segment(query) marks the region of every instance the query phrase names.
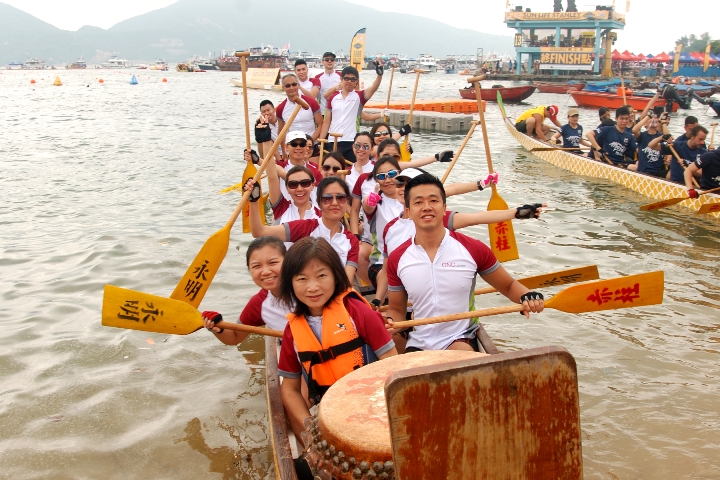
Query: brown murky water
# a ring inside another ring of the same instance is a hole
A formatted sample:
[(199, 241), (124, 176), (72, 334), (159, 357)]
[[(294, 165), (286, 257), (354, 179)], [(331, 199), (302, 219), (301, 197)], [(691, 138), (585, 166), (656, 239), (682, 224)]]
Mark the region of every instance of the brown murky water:
[[(243, 144), (242, 95), (233, 96), (228, 73), (181, 74), (174, 72), (139, 73), (139, 86), (129, 86), (130, 71), (59, 71), (64, 87), (53, 87), (51, 72), (1, 72), (0, 83), (1, 206), (0, 211), (0, 320), (4, 333), (0, 338), (0, 477), (70, 479), (195, 478), (250, 479), (273, 478), (265, 402), (262, 340), (253, 337), (238, 348), (223, 346), (203, 330), (187, 336), (170, 336), (101, 327), (102, 288), (105, 283), (168, 296), (206, 239), (225, 224), (240, 195), (218, 195), (216, 191), (241, 179)], [(542, 221), (514, 223), (522, 259), (505, 265), (517, 277), (597, 263), (603, 278), (663, 269), (666, 275), (665, 302), (661, 306), (578, 315), (549, 310), (526, 321), (517, 314), (485, 319), (486, 328), (502, 350), (513, 350), (549, 344), (564, 345), (577, 359), (580, 382), (585, 478), (720, 478), (719, 394), (720, 334), (718, 275), (719, 225), (676, 208), (650, 215), (637, 209), (648, 200), (607, 181), (578, 177), (524, 153), (504, 129), (497, 108), (490, 103), (487, 114), (494, 166), (500, 173), (499, 192), (510, 205), (546, 200), (554, 209)], [(201, 306), (234, 318), (256, 289), (245, 269), (244, 251), (250, 239), (235, 229), (228, 255)], [(423, 77), (418, 98), (456, 98), (466, 79), (457, 75), (434, 74)], [(479, 128), (449, 180), (474, 180), (486, 169)], [(461, 144), (462, 135), (417, 134), (413, 141), (417, 155), (429, 154)], [(462, 212), (485, 208), (489, 195), (479, 192), (449, 200), (449, 206)], [(393, 98), (410, 98), (414, 76), (397, 74), (393, 84)], [(279, 92), (250, 92), (250, 113), (255, 117), (260, 99), (281, 100)], [(566, 106), (566, 96), (535, 94), (529, 101)], [(582, 110), (581, 121), (587, 128), (597, 125), (596, 111)], [(480, 306), (502, 305), (500, 298), (487, 297)], [(468, 229), (479, 239), (488, 238), (484, 228)], [(704, 107), (691, 111), (708, 125)], [(508, 106), (510, 114), (519, 113), (523, 106)], [(385, 86), (375, 98), (385, 99)]]

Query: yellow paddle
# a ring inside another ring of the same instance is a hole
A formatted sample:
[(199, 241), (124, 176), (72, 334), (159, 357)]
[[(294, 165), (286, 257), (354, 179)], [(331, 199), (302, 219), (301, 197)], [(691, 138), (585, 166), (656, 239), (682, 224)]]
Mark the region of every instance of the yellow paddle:
[[(386, 111), (389, 107), (390, 100), (391, 96), (391, 92), (392, 86), (395, 67), (394, 64), (391, 69), (391, 74), (390, 78), (388, 91), (385, 110), (386, 108)], [(386, 124), (388, 120), (387, 116), (383, 115), (382, 122)]]
[[(519, 279), (517, 281), (529, 289), (534, 289), (582, 282), (599, 279), (599, 273), (596, 264), (588, 266), (570, 269)], [(494, 287), (484, 287), (473, 290), (475, 295), (493, 293), (497, 291)], [(380, 308), (380, 311), (386, 311), (389, 307), (385, 305)]]
[[(489, 231), (490, 247), (499, 262), (503, 262), (518, 259), (519, 255), (513, 228), (512, 221), (507, 221), (488, 225)], [(481, 88), (480, 82), (485, 76), (479, 76), (468, 79), (468, 83), (474, 84), (476, 96), (488, 166), (489, 173), (494, 173), (493, 169), (487, 129), (482, 106)], [(508, 210), (508, 205), (497, 192), (496, 184), (491, 184), (492, 191), (487, 210)]]
[(627, 105), (626, 95), (625, 90), (624, 80), (622, 75), (620, 75), (621, 83), (621, 89), (623, 101), (623, 106)]
[[(682, 167), (682, 168), (684, 172), (687, 168), (684, 162), (679, 156), (673, 146), (673, 145), (668, 143), (668, 145), (667, 145), (670, 149), (678, 164)], [(699, 185), (695, 179), (696, 178), (692, 178), (692, 182), (695, 187), (700, 188)]]
[[(109, 285), (105, 285), (102, 309), (102, 325), (110, 327), (122, 328), (169, 334), (184, 335), (192, 333), (204, 327), (204, 323), (200, 312), (194, 307), (183, 301), (171, 299)], [(215, 325), (221, 328), (271, 336), (282, 338), (283, 332), (276, 330), (221, 321)]]
[[(247, 68), (247, 58), (251, 54), (248, 52), (235, 52), (236, 57), (240, 57), (242, 77), (244, 106), (244, 115), (246, 146), (246, 150), (251, 152), (251, 145), (249, 123), (249, 118), (248, 101), (246, 76)], [(250, 233), (249, 211), (250, 205), (246, 204), (243, 208), (242, 213), (242, 229), (243, 233)], [(253, 178), (257, 170), (255, 166), (251, 162), (247, 162), (242, 177), (243, 185), (249, 178)]]
[[(412, 119), (416, 95), (419, 83), (419, 79), (421, 74), (425, 73), (425, 71), (417, 68), (413, 70), (416, 74), (416, 78), (413, 92), (408, 116), (407, 120), (407, 124), (412, 125)], [(405, 137), (401, 145), (400, 152), (401, 157), (401, 161), (407, 162), (411, 160), (411, 155), (408, 149), (409, 138), (409, 134), (405, 136)]]
[(478, 123), (477, 121), (472, 121), (470, 129), (463, 141), (457, 152), (456, 152), (454, 157), (440, 181), (444, 184), (459, 157), (462, 152), (468, 141), (471, 137)]
[(697, 214), (705, 214), (712, 213), (720, 211), (720, 203), (709, 203), (702, 205), (697, 212)]
[[(169, 298), (184, 301), (195, 307), (199, 305), (223, 260), (227, 252), (229, 245), (231, 229), (240, 214), (250, 195), (250, 191), (245, 192), (226, 225), (209, 238), (199, 252)], [(295, 101), (296, 106), (291, 116), (269, 150), (254, 177), (255, 182), (257, 182), (270, 161), (274, 159), (274, 154), (279, 144), (283, 141), (288, 130), (301, 108), (308, 109), (308, 104), (298, 97)]]
[[(664, 284), (664, 273), (660, 271), (647, 273), (587, 283), (568, 287), (544, 302), (545, 308), (550, 308), (569, 313), (582, 313), (653, 305), (662, 303)], [(516, 312), (521, 312), (525, 310), (522, 304), (492, 308), (416, 320), (393, 322), (394, 328), (401, 329), (430, 324)]]
[[(641, 211), (652, 211), (660, 209), (671, 206), (689, 199), (691, 198), (686, 196), (687, 197), (679, 197), (667, 199), (657, 202), (649, 204), (643, 205), (640, 208)], [(701, 195), (713, 192), (720, 190), (720, 186), (716, 188), (712, 189), (697, 193)]]

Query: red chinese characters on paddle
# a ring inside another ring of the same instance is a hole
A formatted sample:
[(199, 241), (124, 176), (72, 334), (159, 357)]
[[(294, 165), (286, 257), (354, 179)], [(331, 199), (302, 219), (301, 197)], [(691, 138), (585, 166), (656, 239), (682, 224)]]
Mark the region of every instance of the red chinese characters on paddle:
[(163, 316), (163, 312), (154, 306), (152, 302), (145, 302), (145, 307), (141, 306), (139, 300), (125, 300), (125, 304), (121, 305), (117, 317), (122, 320), (129, 320), (131, 321), (147, 323), (148, 320), (154, 321), (157, 316)]
[(593, 303), (600, 305), (611, 301), (615, 302), (620, 301), (624, 304), (628, 302), (632, 303), (634, 299), (640, 298), (640, 283), (635, 283), (633, 287), (621, 288), (614, 291), (604, 288), (601, 290), (597, 289), (594, 293), (587, 297), (587, 300)]
[(495, 231), (498, 236), (495, 246), (498, 251), (510, 250), (509, 240), (507, 236), (508, 228), (507, 224), (504, 222), (498, 222), (494, 228)]

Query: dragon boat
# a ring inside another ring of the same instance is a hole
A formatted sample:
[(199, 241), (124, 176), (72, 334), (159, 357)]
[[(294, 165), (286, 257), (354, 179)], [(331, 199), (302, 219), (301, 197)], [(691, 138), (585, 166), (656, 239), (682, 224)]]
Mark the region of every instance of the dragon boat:
[[(550, 150), (548, 151), (532, 151), (533, 155), (560, 168), (582, 175), (590, 177), (607, 179), (620, 184), (651, 199), (658, 200), (686, 197), (687, 191), (685, 186), (660, 178), (636, 172), (591, 159), (586, 156), (574, 154), (563, 150)], [(549, 144), (517, 131), (514, 122), (507, 116), (501, 96), (498, 94), (498, 103), (507, 129), (519, 144), (529, 151), (535, 148), (547, 148)], [(688, 199), (676, 205), (695, 212), (706, 203), (720, 203), (720, 195), (706, 194), (697, 199)], [(718, 210), (707, 214), (720, 220), (720, 205)]]

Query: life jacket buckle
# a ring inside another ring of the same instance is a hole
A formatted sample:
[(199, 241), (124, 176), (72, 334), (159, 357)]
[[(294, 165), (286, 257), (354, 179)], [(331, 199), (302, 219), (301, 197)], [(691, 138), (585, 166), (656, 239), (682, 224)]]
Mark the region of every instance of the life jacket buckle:
[(320, 361), (317, 363), (323, 363), (332, 360), (336, 358), (336, 354), (332, 348), (324, 350), (322, 350), (318, 351), (317, 354), (319, 358)]

